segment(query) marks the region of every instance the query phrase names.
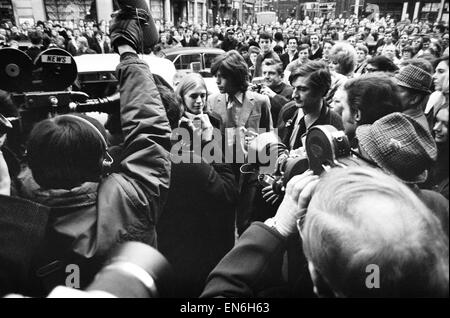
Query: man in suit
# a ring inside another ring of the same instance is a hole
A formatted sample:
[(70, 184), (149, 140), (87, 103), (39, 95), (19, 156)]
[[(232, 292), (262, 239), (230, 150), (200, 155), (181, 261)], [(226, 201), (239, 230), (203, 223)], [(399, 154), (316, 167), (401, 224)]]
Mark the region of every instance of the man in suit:
[(194, 47), (198, 46), (198, 42), (192, 37), (192, 30), (188, 29), (186, 29), (185, 34), (183, 38), (180, 43), (184, 47)]
[(243, 57), (236, 50), (231, 50), (220, 56), (212, 66), (211, 71), (217, 78), (217, 83), (220, 93), (212, 96), (208, 101), (210, 109), (221, 116), (225, 138), (225, 163), (232, 162), (235, 174), (239, 177), (240, 198), (237, 213), (237, 223), (238, 233), (242, 233), (251, 221), (252, 210), (260, 192), (258, 188), (257, 173), (240, 175), (240, 169), (242, 164), (248, 163), (247, 148), (249, 141), (260, 133), (269, 131), (273, 129), (269, 97), (248, 90), (248, 67)]
[(289, 78), (291, 85), (294, 89), (293, 97), (295, 101), (296, 110), (289, 104), (284, 105), (292, 111), (283, 113), (282, 123), (279, 127), (279, 135), (284, 144), (291, 149), (295, 149), (304, 146), (304, 139), (309, 129), (314, 126), (327, 124), (332, 125), (339, 130), (343, 130), (343, 125), (341, 117), (330, 109), (324, 99), (331, 85), (331, 75), (326, 64), (320, 61), (311, 61), (294, 69)]
[(95, 32), (95, 38), (93, 43), (92, 44), (92, 49), (98, 53), (99, 54), (101, 54), (110, 53), (111, 49), (108, 43), (107, 43), (105, 35), (100, 31), (96, 31), (98, 32)]
[(270, 102), (268, 97), (251, 91), (247, 91), (248, 85), (248, 68), (247, 64), (241, 55), (236, 50), (232, 50), (220, 56), (214, 63), (211, 68), (212, 74), (217, 77), (217, 85), (220, 93), (210, 97), (208, 101), (209, 107), (212, 111), (220, 115), (223, 122), (223, 129), (222, 133), (225, 135), (228, 148), (235, 148), (237, 157), (239, 152), (245, 151), (244, 138), (239, 145), (238, 143), (240, 138), (234, 139), (234, 136), (240, 137), (242, 131), (250, 131), (254, 134), (269, 131), (273, 129), (272, 120), (270, 110)]
[(298, 39), (294, 36), (293, 36), (288, 39), (287, 48), (287, 52), (281, 55), (280, 58), (283, 64), (283, 70), (286, 69), (287, 65), (298, 58)]

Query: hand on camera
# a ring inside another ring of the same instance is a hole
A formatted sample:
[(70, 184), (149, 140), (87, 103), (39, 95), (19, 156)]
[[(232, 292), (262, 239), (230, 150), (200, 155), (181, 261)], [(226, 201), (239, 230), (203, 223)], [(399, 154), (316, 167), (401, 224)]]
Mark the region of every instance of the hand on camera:
[(180, 120), (180, 127), (187, 126), (193, 133), (193, 137), (198, 139), (204, 142), (210, 142), (213, 138), (213, 132), (214, 128), (211, 123), (208, 114), (200, 114), (191, 119), (183, 117)]
[(194, 133), (195, 138), (199, 138), (202, 142), (208, 142), (212, 140), (213, 136), (213, 130), (214, 128), (211, 123), (208, 115), (201, 113), (203, 114), (196, 115), (194, 119), (190, 122), (190, 126), (192, 129)]
[(276, 94), (273, 90), (266, 86), (265, 86), (261, 88), (260, 93), (264, 95), (266, 95), (271, 98), (275, 97), (276, 95)]
[(319, 181), (319, 177), (315, 175), (314, 176), (312, 171), (308, 170), (302, 174), (293, 177), (287, 184), (284, 198), (273, 219), (276, 228), (281, 235), (287, 237), (293, 234), (297, 231), (296, 226), (296, 221), (305, 215), (308, 206), (316, 186)]

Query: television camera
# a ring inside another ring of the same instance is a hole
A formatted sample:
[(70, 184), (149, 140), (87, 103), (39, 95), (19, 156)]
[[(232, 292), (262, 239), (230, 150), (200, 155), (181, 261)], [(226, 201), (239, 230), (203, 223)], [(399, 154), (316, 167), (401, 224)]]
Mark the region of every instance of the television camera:
[(44, 119), (51, 118), (57, 115), (72, 112), (84, 112), (99, 111), (107, 113), (112, 113), (118, 111), (120, 98), (119, 94), (103, 98), (90, 99), (86, 93), (72, 89), (77, 79), (77, 66), (73, 57), (65, 50), (58, 48), (50, 48), (40, 53), (33, 62), (25, 52), (18, 49), (10, 48), (1, 48), (0, 53), (0, 89), (9, 92), (15, 108), (17, 116), (7, 118), (0, 123), (0, 129), (4, 129), (6, 120), (13, 125), (12, 129), (8, 129), (8, 140), (14, 144), (9, 146), (16, 151), (21, 148), (18, 144), (23, 144), (35, 123)]

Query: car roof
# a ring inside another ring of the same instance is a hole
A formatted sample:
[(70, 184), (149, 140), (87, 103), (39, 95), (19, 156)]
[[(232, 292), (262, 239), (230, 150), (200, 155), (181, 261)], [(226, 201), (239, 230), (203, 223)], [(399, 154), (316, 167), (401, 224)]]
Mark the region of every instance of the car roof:
[[(120, 62), (120, 55), (113, 53), (107, 54), (86, 54), (74, 57), (77, 67), (78, 74), (92, 73), (97, 72), (114, 72), (119, 64)], [(168, 83), (172, 85), (174, 76), (176, 73), (176, 69), (173, 63), (168, 59), (162, 58), (152, 55), (142, 55), (138, 55), (149, 65), (152, 73), (162, 76)]]
[(78, 56), (73, 56), (77, 66), (78, 73), (100, 72), (105, 71), (114, 71), (117, 66), (120, 62), (120, 55), (112, 53), (110, 54), (86, 54)]
[(226, 52), (222, 49), (216, 48), (194, 47), (172, 47), (174, 48), (164, 49), (163, 48), (162, 52), (164, 55), (168, 55), (186, 53), (213, 53), (222, 54)]
[[(120, 56), (115, 53), (110, 53), (106, 54), (86, 54), (78, 56), (73, 56), (77, 66), (78, 73), (101, 72), (115, 71), (116, 67), (120, 62)], [(148, 63), (154, 62), (156, 58), (159, 62), (169, 65), (169, 64), (174, 65), (170, 60), (150, 55), (140, 55), (138, 56)]]

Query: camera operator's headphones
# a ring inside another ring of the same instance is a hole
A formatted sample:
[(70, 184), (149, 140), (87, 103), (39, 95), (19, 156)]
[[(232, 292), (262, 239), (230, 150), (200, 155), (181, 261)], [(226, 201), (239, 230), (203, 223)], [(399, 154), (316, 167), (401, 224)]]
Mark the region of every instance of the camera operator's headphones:
[(96, 126), (86, 119), (78, 116), (69, 114), (65, 114), (60, 117), (68, 117), (79, 121), (85, 124), (90, 127), (92, 127), (88, 129), (90, 129), (96, 133), (100, 138), (105, 148), (105, 154), (106, 158), (103, 159), (102, 164), (102, 168), (105, 169), (109, 169), (112, 165), (114, 161), (110, 154), (108, 152), (108, 147), (107, 142), (104, 136)]

